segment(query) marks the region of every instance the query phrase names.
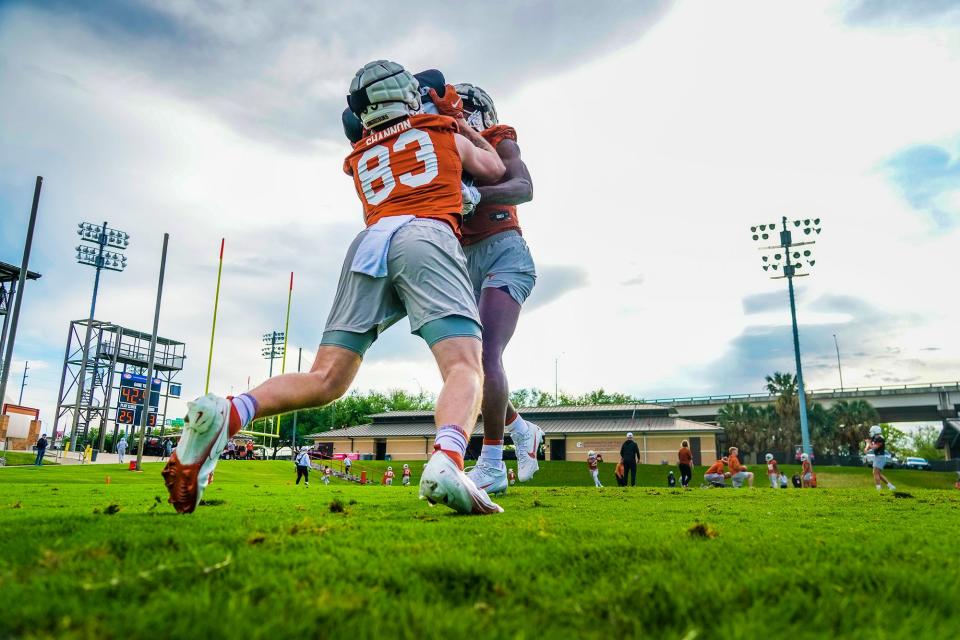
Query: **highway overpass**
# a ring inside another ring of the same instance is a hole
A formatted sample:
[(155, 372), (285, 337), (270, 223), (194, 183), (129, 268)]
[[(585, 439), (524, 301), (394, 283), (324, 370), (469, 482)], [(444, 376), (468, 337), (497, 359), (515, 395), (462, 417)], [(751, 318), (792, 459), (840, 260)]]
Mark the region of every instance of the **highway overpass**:
[[(873, 406), (878, 413), (880, 422), (902, 422), (941, 421), (960, 418), (960, 382), (943, 382), (892, 386), (846, 387), (839, 389), (807, 390), (809, 400), (820, 404), (828, 409), (839, 400), (864, 400)], [(677, 417), (703, 422), (716, 423), (718, 410), (727, 404), (744, 403), (759, 406), (772, 404), (777, 397), (767, 394), (736, 394), (693, 397), (661, 398), (643, 401), (648, 403), (668, 405), (676, 408)]]

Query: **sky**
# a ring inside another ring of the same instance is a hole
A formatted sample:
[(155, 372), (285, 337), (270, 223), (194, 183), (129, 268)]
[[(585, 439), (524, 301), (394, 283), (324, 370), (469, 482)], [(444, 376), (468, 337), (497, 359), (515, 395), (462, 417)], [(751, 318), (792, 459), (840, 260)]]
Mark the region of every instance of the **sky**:
[[(163, 232), (171, 235), (160, 334), (187, 343), (184, 397), (203, 394), (220, 238), (227, 241), (210, 390), (223, 394), (241, 391), (269, 375), (260, 353), (260, 334), (283, 327), (289, 272), (295, 273), (287, 368), (295, 368), (299, 347), (307, 368), (320, 338), (346, 247), (363, 225), (357, 197), (340, 164), (349, 150), (338, 121), (352, 74), (368, 60), (388, 57), (412, 69), (440, 68), (450, 81), (479, 84), (493, 96), (502, 122), (512, 125), (534, 182), (534, 200), (518, 212), (540, 276), (504, 360), (512, 386), (583, 392), (600, 387), (645, 398), (761, 392), (767, 373), (794, 370), (786, 284), (764, 272), (750, 226), (787, 219), (822, 219), (810, 276), (797, 280), (797, 307), (807, 389), (839, 387), (836, 335), (845, 387), (960, 381), (959, 301), (953, 281), (960, 217), (960, 2), (943, 0), (660, 2), (499, 2), (483, 13), (422, 1), (399, 12), (394, 3), (275, 2), (249, 3), (142, 0), (131, 2), (0, 2), (0, 260), (19, 265), (35, 177), (45, 178), (30, 269), (44, 274), (26, 292), (8, 396), (16, 397), (24, 361), (31, 362), (23, 403), (38, 407), (45, 422), (54, 416), (68, 322), (88, 314), (94, 271), (74, 263), (77, 221), (103, 222), (131, 233), (128, 270), (103, 274), (96, 317), (139, 330), (150, 330)], [(389, 330), (369, 352), (353, 388), (438, 391), (441, 383), (427, 348), (402, 322)]]

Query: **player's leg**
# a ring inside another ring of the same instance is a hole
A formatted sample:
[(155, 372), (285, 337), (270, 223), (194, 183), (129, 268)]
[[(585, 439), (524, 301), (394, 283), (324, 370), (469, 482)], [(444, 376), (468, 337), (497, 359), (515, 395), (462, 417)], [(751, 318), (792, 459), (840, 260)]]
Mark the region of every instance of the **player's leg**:
[(529, 480), (538, 470), (537, 454), (543, 439), (543, 432), (538, 426), (523, 420), (509, 401), (509, 387), (502, 361), (503, 352), (515, 332), (521, 308), (535, 285), (536, 273), (532, 257), (522, 237), (513, 230), (492, 237), (465, 248), (469, 274), (479, 305), (479, 311), (484, 333), (483, 363), (485, 376), (483, 402), (484, 445), (477, 467), (470, 473), (477, 476), (478, 483), (485, 482), (488, 476), (505, 476), (506, 470), (502, 462), (504, 431), (510, 435), (517, 452), (518, 478), (521, 482)]
[[(513, 334), (517, 324), (521, 306), (503, 289), (485, 288), (480, 295), (479, 310), (483, 332), (482, 364), (484, 377), (481, 409), (483, 417), (484, 438), (480, 455), (476, 465), (468, 474), (478, 486), (492, 493), (505, 492), (508, 486), (506, 466), (503, 461), (504, 427), (509, 395), (509, 388), (502, 361), (502, 354)], [(519, 461), (521, 452), (518, 447), (517, 453)]]
[(474, 428), (482, 392), (482, 334), (476, 302), (468, 274), (466, 260), (456, 236), (447, 224), (435, 220), (417, 219), (400, 228), (393, 237), (388, 255), (388, 268), (392, 282), (409, 318), (412, 332), (421, 336), (432, 350), (444, 382), (435, 410), (437, 433), (434, 452), (425, 468), (420, 481), (420, 497), (435, 503), (442, 503), (462, 513), (497, 513), (502, 511), (463, 471), (463, 458), (469, 438)]
[(482, 390), (481, 342), (475, 338), (458, 336), (441, 340), (431, 345), (444, 383), (437, 400), (435, 411), (436, 435), (433, 454), (424, 469), (420, 483), (420, 496), (433, 504), (442, 503), (461, 513), (486, 514), (503, 512), (501, 508), (490, 500), (486, 491), (479, 488), (463, 471), (463, 458), (469, 438), (475, 426)]

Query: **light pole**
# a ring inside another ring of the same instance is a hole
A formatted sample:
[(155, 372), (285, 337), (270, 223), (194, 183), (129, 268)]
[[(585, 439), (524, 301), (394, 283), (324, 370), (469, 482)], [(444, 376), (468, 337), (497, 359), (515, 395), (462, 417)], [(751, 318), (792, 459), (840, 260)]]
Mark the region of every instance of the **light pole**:
[(22, 401), (25, 384), (28, 377), (27, 373), (29, 369), (29, 361), (26, 361), (25, 364), (21, 384), (18, 402), (18, 405), (22, 405)]
[(833, 339), (834, 337), (837, 358), (838, 366), (838, 370), (840, 381), (840, 389), (842, 393), (843, 387), (842, 372), (840, 356), (838, 342), (836, 334), (833, 334)]
[[(120, 252), (104, 250), (107, 246), (123, 250), (129, 246), (129, 234), (115, 229), (108, 228), (106, 220), (101, 226), (85, 222), (78, 223), (78, 231), (81, 241), (96, 245), (95, 248), (81, 244), (76, 247), (76, 259), (78, 263), (95, 267), (95, 278), (90, 311), (86, 327), (81, 366), (78, 378), (76, 401), (71, 431), (71, 436), (68, 450), (73, 450), (76, 444), (80, 410), (85, 383), (85, 375), (88, 362), (92, 325), (94, 318), (101, 270), (106, 269), (121, 272), (127, 267), (127, 257)], [(92, 376), (91, 395), (96, 381), (96, 376)], [(105, 428), (105, 424), (101, 424), (101, 429)]]
[(281, 331), (274, 331), (262, 335), (263, 346), (261, 352), (263, 357), (269, 360), (269, 377), (272, 377), (273, 365), (273, 361), (278, 358), (283, 358), (285, 351), (285, 332)]
[[(803, 453), (812, 454), (809, 432), (805, 393), (802, 370), (793, 278), (808, 276), (807, 271), (816, 263), (810, 248), (815, 242), (812, 238), (821, 233), (820, 218), (788, 221), (784, 215), (779, 233), (779, 244), (759, 246), (759, 250), (765, 252), (762, 258), (764, 272), (772, 270), (775, 274), (770, 279), (787, 279), (788, 286), (797, 377), (802, 445)], [(752, 240), (758, 242), (769, 242), (777, 229), (777, 225), (773, 223), (751, 226)], [(787, 223), (791, 223), (795, 228), (812, 239), (795, 243)], [(807, 247), (798, 251), (795, 247)]]

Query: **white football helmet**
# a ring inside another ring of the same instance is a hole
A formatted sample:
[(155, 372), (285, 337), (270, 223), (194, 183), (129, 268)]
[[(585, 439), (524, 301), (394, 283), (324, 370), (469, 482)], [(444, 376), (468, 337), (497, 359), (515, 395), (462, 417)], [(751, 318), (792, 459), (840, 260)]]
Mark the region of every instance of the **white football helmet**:
[(461, 96), (468, 111), (466, 118), (469, 125), (478, 132), (498, 124), (498, 118), (494, 103), (488, 93), (481, 88), (468, 83), (460, 83), (455, 86), (457, 93)]
[(801, 456), (801, 461), (805, 461), (809, 460), (809, 456), (807, 453), (803, 453)]
[(766, 463), (767, 462), (773, 461), (774, 457), (771, 453), (767, 453), (765, 456)]
[(588, 457), (592, 457), (596, 455), (595, 451), (591, 450), (589, 451), (588, 452)]
[(360, 119), (366, 129), (370, 129), (380, 126), (393, 120), (406, 117), (421, 110), (421, 101), (418, 80), (397, 63), (385, 60), (378, 60), (366, 64), (355, 75), (351, 83), (347, 101), (351, 111)]
[(881, 435), (882, 431), (881, 427), (878, 425), (874, 425), (870, 427), (869, 434), (871, 436), (877, 436)]
[(392, 466), (388, 466), (387, 469), (389, 471), (393, 471)]

